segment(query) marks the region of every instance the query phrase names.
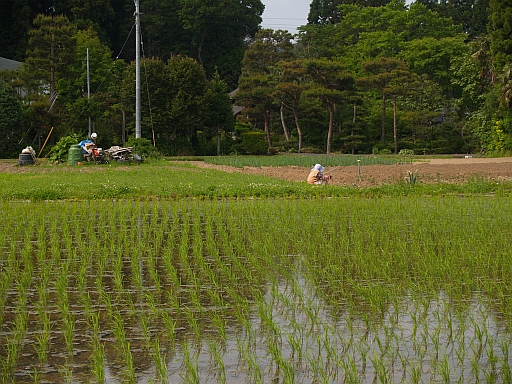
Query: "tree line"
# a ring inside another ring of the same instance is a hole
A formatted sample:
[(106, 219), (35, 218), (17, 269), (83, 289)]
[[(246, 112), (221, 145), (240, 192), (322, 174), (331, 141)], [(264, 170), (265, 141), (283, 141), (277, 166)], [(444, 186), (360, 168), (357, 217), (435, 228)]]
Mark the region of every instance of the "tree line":
[[(303, 152), (382, 153), (406, 150), (418, 153), (504, 153), (511, 150), (512, 140), (510, 56), (512, 52), (512, 41), (508, 27), (510, 8), (505, 0), (472, 0), (452, 2), (423, 0), (407, 5), (402, 0), (345, 2), (337, 0), (315, 0), (311, 2), (307, 25), (300, 27), (296, 37), (285, 31), (259, 28), (264, 7), (260, 0), (222, 0), (213, 5), (206, 1), (141, 0), (143, 57), (141, 64), (142, 96), (142, 135), (166, 155), (189, 154), (207, 155), (252, 152)], [(28, 5), (22, 0), (0, 0), (6, 10), (0, 17), (11, 29), (2, 28), (1, 56), (22, 61), (22, 69), (17, 72), (4, 71), (0, 77), (0, 133), (5, 139), (0, 144), (0, 157), (15, 157), (21, 148), (29, 144), (39, 148), (53, 126), (51, 142), (71, 133), (86, 135), (91, 123), (102, 147), (123, 144), (134, 133), (135, 63), (133, 0), (123, 0), (69, 1), (36, 1)], [(233, 100), (238, 107), (236, 121), (233, 115)], [(228, 94), (236, 88), (234, 100)], [(248, 143), (257, 137), (258, 145)]]
[(317, 151), (351, 153), (396, 153), (402, 150), (419, 154), (461, 153), (508, 153), (511, 149), (512, 125), (510, 102), (512, 85), (510, 67), (512, 37), (506, 20), (511, 11), (504, 1), (492, 0), (488, 2), (415, 2), (409, 5), (399, 0), (370, 6), (365, 3), (346, 3), (339, 1), (313, 0), (307, 25), (299, 28), (299, 35), (294, 39), (282, 31), (260, 30), (245, 55), (236, 103), (245, 106), (245, 119), (257, 122), (266, 135), (270, 147), (288, 148), (292, 151)]

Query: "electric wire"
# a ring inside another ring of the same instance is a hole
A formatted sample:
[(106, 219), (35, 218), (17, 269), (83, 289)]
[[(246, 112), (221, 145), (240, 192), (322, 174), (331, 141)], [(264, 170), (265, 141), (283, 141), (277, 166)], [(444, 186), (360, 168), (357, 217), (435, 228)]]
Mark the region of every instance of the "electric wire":
[[(144, 71), (146, 82), (146, 88), (148, 100), (148, 104), (150, 119), (151, 127), (152, 131), (154, 131), (154, 127), (152, 113), (151, 103), (151, 99), (149, 89), (149, 84), (147, 72), (146, 62), (144, 61), (143, 60), (144, 66)], [(143, 40), (142, 36), (142, 32), (141, 35), (141, 40), (142, 56), (145, 57)]]
[[(96, 88), (92, 95), (92, 99), (98, 93), (103, 84), (106, 80), (108, 75), (111, 73), (113, 68), (119, 57), (122, 53), (132, 33), (135, 26), (135, 22), (131, 28), (120, 51), (112, 63), (109, 69), (105, 75), (104, 76), (100, 83)], [(91, 102), (88, 98), (87, 102), (82, 109), (70, 126), (68, 131), (72, 129), (82, 115), (89, 106)]]

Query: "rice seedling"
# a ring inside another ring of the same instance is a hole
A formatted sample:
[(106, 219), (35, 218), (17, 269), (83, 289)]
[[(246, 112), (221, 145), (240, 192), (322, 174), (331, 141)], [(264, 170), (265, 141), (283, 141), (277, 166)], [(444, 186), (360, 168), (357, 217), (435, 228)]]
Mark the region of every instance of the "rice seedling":
[(182, 343), (183, 356), (183, 360), (184, 372), (181, 377), (188, 383), (200, 384), (200, 379), (198, 371), (197, 358), (197, 353), (192, 352), (190, 345), (186, 342)]
[(92, 352), (91, 365), (91, 371), (94, 377), (97, 382), (101, 383), (105, 382), (105, 369), (106, 359), (104, 346), (99, 339), (99, 335), (95, 334), (92, 338), (91, 348)]
[(207, 340), (208, 349), (211, 357), (211, 363), (214, 367), (218, 380), (221, 384), (225, 384), (227, 382), (226, 380), (225, 365), (222, 356), (221, 350), (219, 347), (218, 343), (212, 340)]
[[(230, 374), (242, 381), (269, 382), (274, 379), (289, 382), (384, 382), (511, 381), (508, 341), (512, 324), (510, 243), (508, 229), (512, 223), (512, 205), (506, 197), (437, 198), (334, 199), (160, 200), (115, 200), (10, 204), (0, 235), (0, 353), (2, 361), (0, 381), (31, 380), (21, 367), (36, 365), (39, 381), (52, 381), (43, 366), (62, 365), (76, 376), (72, 381), (129, 382), (171, 379), (173, 373), (190, 382), (230, 382)], [(58, 360), (75, 352), (84, 353), (85, 359)], [(15, 224), (30, 211), (26, 231)], [(77, 220), (73, 216), (85, 211), (93, 220)]]
[(165, 352), (162, 356), (159, 339), (155, 339), (155, 340), (152, 346), (151, 354), (152, 358), (155, 363), (157, 374), (157, 380), (163, 383), (167, 382), (168, 378), (168, 374), (166, 362), (166, 356)]
[(41, 312), (40, 315), (42, 324), (42, 328), (40, 332), (36, 337), (37, 342), (34, 346), (40, 363), (42, 365), (46, 364), (48, 360), (48, 351), (50, 343), (51, 326), (50, 319), (50, 315), (46, 312)]

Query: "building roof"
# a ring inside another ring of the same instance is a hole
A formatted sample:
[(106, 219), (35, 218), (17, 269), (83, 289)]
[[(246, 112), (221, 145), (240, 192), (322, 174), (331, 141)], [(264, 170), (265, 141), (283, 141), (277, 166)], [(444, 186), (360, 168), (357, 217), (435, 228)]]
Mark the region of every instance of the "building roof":
[(2, 57), (0, 57), (0, 71), (7, 70), (19, 70), (21, 67), (22, 63), (18, 61), (13, 60)]
[(234, 115), (236, 115), (240, 113), (244, 108), (243, 106), (232, 106), (233, 114)]
[(237, 88), (235, 89), (229, 93), (229, 95), (230, 99), (234, 99), (239, 90), (239, 88)]

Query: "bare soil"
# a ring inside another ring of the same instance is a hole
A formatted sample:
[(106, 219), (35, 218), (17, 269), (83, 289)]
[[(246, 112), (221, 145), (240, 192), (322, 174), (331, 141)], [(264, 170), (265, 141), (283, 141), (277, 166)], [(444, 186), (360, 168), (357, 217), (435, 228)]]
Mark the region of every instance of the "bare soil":
[[(386, 184), (390, 184), (409, 179), (409, 172), (417, 173), (417, 182), (428, 183), (442, 182), (447, 183), (460, 183), (465, 182), (472, 178), (481, 178), (499, 181), (512, 181), (512, 158), (484, 158), (464, 157), (457, 158), (428, 159), (410, 164), (384, 165), (372, 165), (360, 166), (360, 175), (358, 175), (358, 166), (349, 166), (337, 168), (330, 171), (327, 167), (326, 172), (333, 177), (330, 185), (339, 185), (365, 187)], [(220, 166), (198, 162), (193, 162), (201, 167), (218, 169), (228, 172), (237, 172), (243, 174), (251, 174), (264, 175), (294, 181), (305, 181), (310, 170), (309, 168), (291, 166), (287, 167), (249, 167), (239, 168)]]
[[(448, 183), (461, 183), (473, 178), (481, 178), (499, 181), (512, 181), (512, 157), (500, 158), (455, 157), (449, 158), (426, 159), (422, 161), (416, 161), (411, 164), (383, 165), (369, 165), (361, 166), (359, 176), (357, 166), (349, 166), (337, 168), (329, 172), (329, 168), (325, 169), (333, 178), (330, 185), (338, 185), (365, 187), (386, 184), (390, 184), (406, 180), (409, 176), (409, 172), (416, 173), (418, 182), (427, 183), (443, 182)], [(264, 175), (294, 181), (305, 181), (309, 172), (310, 168), (292, 166), (284, 167), (250, 167), (238, 168), (226, 166), (213, 165), (198, 161), (190, 162), (199, 167), (221, 170), (227, 172), (245, 174)], [(18, 166), (16, 161), (0, 161), (0, 173), (10, 172), (15, 173), (29, 172), (32, 166)], [(82, 171), (93, 171), (89, 167), (78, 170)], [(51, 166), (47, 172), (52, 171)], [(55, 170), (60, 167), (56, 165)]]

